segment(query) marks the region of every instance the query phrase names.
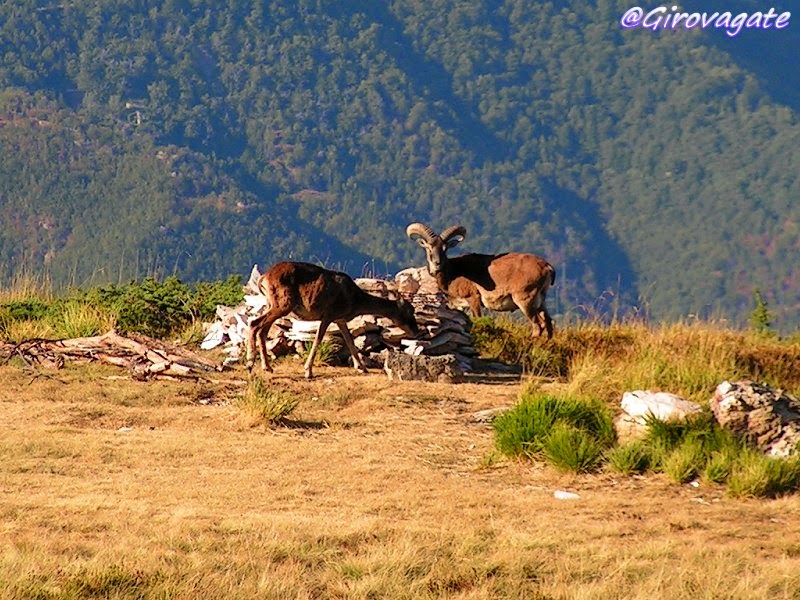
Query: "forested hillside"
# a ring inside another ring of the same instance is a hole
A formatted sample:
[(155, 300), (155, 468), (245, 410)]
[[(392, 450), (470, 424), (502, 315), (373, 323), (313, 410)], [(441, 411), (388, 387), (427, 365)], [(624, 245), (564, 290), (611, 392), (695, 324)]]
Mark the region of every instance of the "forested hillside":
[[(320, 262), (354, 273), (387, 273), (425, 259), (403, 233), (408, 222), (421, 220), (438, 229), (460, 221), (469, 230), (463, 251), (525, 250), (546, 256), (560, 272), (550, 303), (555, 314), (589, 309), (646, 311), (657, 319), (695, 315), (744, 322), (753, 305), (753, 287), (759, 287), (782, 329), (800, 328), (800, 156), (799, 29), (744, 30), (734, 38), (719, 30), (622, 30), (618, 20), (631, 4), (612, 0), (548, 2), (525, 0), (396, 0), (389, 2), (301, 0), (164, 0), (56, 2), (13, 0), (0, 3), (0, 280), (22, 271), (47, 272), (57, 284), (83, 284), (174, 272), (186, 280), (220, 278), (288, 257)], [(737, 10), (765, 10), (756, 1), (744, 0)]]

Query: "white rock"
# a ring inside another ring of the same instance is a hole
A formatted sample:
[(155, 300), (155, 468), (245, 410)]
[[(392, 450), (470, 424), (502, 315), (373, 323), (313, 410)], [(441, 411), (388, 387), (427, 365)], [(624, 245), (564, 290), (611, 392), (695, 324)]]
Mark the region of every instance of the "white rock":
[(663, 421), (684, 419), (690, 415), (701, 412), (701, 406), (674, 394), (663, 392), (653, 392), (641, 390), (624, 393), (621, 402), (621, 407), (624, 412), (636, 421), (643, 424), (648, 414)]
[(561, 500), (573, 500), (580, 499), (579, 495), (575, 493), (561, 490), (556, 490), (553, 494), (554, 498)]

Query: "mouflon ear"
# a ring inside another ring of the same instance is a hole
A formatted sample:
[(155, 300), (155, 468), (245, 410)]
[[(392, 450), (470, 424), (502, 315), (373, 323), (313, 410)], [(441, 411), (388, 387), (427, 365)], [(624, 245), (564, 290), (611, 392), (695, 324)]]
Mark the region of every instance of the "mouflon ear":
[(460, 243), (464, 240), (464, 237), (459, 235), (455, 235), (450, 239), (446, 242), (446, 248), (450, 248), (454, 247)]
[(441, 233), (441, 238), (444, 243), (446, 248), (451, 248), (463, 241), (466, 235), (466, 230), (464, 226), (460, 225), (453, 225)]

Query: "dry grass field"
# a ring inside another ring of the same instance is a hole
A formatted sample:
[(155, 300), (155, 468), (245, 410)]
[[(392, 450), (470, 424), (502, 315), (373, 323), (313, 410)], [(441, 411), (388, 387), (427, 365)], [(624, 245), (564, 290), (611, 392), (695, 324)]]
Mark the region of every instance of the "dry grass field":
[[(723, 488), (681, 486), (660, 475), (632, 478), (609, 475), (565, 475), (541, 464), (503, 460), (494, 452), (492, 427), (472, 420), (474, 411), (513, 404), (525, 381), (475, 382), (456, 385), (390, 382), (378, 371), (363, 377), (342, 368), (319, 367), (316, 381), (303, 382), (298, 362), (283, 361), (269, 384), (302, 398), (289, 423), (271, 427), (255, 422), (235, 405), (245, 371), (235, 371), (218, 383), (133, 382), (111, 368), (76, 365), (37, 376), (14, 365), (0, 367), (0, 599), (144, 598), (295, 599), (686, 598), (800, 598), (800, 497), (790, 496), (774, 500), (744, 500), (727, 497)], [(579, 499), (555, 499), (557, 489), (575, 492)]]

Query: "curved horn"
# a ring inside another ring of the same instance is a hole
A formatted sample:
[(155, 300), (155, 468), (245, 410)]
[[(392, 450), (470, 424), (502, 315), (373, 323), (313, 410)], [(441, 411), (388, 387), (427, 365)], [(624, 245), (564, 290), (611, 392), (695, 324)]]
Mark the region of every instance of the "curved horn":
[(409, 238), (415, 235), (419, 235), (429, 243), (433, 243), (436, 236), (435, 232), (428, 226), (422, 223), (416, 222), (408, 225), (406, 232)]
[(466, 230), (464, 226), (460, 225), (454, 225), (444, 230), (440, 236), (444, 243), (448, 243), (449, 239), (459, 234), (462, 238), (466, 236)]

